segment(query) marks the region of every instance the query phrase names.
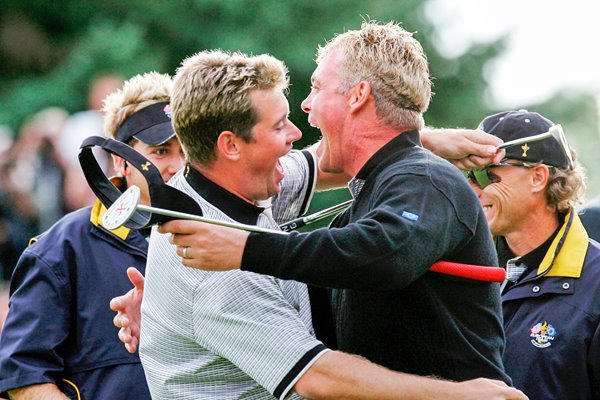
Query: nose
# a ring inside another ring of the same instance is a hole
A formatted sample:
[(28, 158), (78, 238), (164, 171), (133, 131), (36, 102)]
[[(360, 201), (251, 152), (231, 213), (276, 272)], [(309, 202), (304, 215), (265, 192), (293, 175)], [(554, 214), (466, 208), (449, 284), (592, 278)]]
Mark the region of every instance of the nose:
[(301, 104), (301, 106), (302, 110), (306, 113), (310, 113), (311, 109), (312, 95), (312, 90), (306, 98), (305, 98)]
[(298, 140), (302, 137), (302, 133), (298, 127), (290, 121), (289, 123), (290, 125), (288, 132), (288, 142), (291, 143)]

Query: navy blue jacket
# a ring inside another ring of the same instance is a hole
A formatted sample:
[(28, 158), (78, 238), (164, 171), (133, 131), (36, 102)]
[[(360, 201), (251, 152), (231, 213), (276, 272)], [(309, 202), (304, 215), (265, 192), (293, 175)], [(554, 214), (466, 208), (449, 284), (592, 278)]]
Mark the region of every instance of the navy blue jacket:
[(499, 284), (463, 279), (428, 271), (432, 264), (440, 260), (483, 265), (497, 265), (497, 257), (487, 223), (478, 199), (464, 178), (455, 167), (421, 147), (417, 131), (403, 133), (380, 149), (366, 164), (357, 175), (365, 184), (350, 209), (334, 221), (329, 229), (320, 229), (307, 234), (276, 235), (250, 234), (243, 256), (242, 269), (333, 288), (332, 297), (339, 350), (357, 354), (391, 369), (423, 375), (434, 375), (456, 380), (465, 380), (482, 376), (511, 382), (502, 365), (504, 341)]
[(577, 215), (573, 215), (573, 220), (563, 245), (553, 263), (554, 253), (566, 227), (566, 221), (547, 251), (540, 265), (525, 273), (518, 283), (506, 290), (502, 297), (506, 338), (504, 361), (506, 370), (512, 378), (515, 387), (522, 390), (532, 400), (600, 400), (600, 245), (589, 238)]
[(579, 211), (579, 215), (582, 222), (590, 238), (600, 242), (600, 196), (598, 196), (593, 199), (587, 203), (583, 205)]
[(65, 216), (27, 248), (19, 259), (11, 281), (9, 311), (0, 339), (0, 394), (9, 390), (38, 383), (54, 383), (72, 399), (149, 399), (150, 395), (138, 355), (128, 353), (117, 337), (118, 329), (111, 323), (115, 313), (109, 309), (109, 300), (128, 291), (132, 286), (126, 275), (126, 269), (132, 266), (144, 272), (148, 245), (145, 238), (138, 232), (122, 228), (109, 232), (100, 225), (103, 208), (98, 202), (94, 207), (81, 209)]

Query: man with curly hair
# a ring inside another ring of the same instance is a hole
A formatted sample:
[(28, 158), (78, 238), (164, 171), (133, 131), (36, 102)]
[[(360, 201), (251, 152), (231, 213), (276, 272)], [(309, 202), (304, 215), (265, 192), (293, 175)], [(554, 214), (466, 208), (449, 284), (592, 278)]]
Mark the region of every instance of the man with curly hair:
[[(502, 290), (506, 350), (504, 354), (504, 364), (515, 385), (533, 399), (600, 399), (600, 275), (600, 245), (590, 239), (574, 207), (580, 201), (585, 189), (583, 170), (579, 164), (573, 161), (571, 149), (553, 138), (542, 140), (508, 148), (504, 160), (469, 173), (470, 179), (483, 207), (492, 233), (495, 239), (500, 265), (506, 267), (507, 277)], [(506, 141), (544, 133), (555, 124), (538, 113), (519, 110), (498, 113), (485, 118), (480, 125), (481, 129)]]

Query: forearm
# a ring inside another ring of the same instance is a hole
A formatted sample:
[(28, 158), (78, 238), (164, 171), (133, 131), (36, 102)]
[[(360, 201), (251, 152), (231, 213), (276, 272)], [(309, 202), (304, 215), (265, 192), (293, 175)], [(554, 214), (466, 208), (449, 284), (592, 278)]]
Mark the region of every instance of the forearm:
[(408, 400), (425, 399), (454, 399), (453, 394), (456, 384), (450, 382), (391, 371), (359, 357), (333, 351), (325, 354), (317, 360), (295, 385), (294, 389), (299, 395), (308, 399), (404, 399)]
[(460, 159), (469, 156), (472, 152), (476, 150), (474, 140), (477, 137), (470, 137), (476, 134), (471, 131), (463, 129), (445, 129), (425, 128), (420, 133), (421, 142), (424, 147), (440, 157), (448, 159)]
[(423, 147), (437, 154), (436, 150), (436, 139), (435, 141), (436, 136), (446, 130), (441, 129), (436, 129), (427, 127), (420, 131), (420, 137)]
[(417, 400), (478, 400), (482, 399), (495, 400), (528, 400), (522, 392), (507, 386), (504, 382), (480, 378), (462, 382), (453, 382), (396, 372), (384, 368), (359, 357), (332, 351), (321, 356), (298, 381), (294, 387), (294, 391), (308, 399), (340, 399)]
[(68, 397), (58, 389), (56, 385), (49, 383), (39, 384), (28, 386), (13, 390), (8, 392), (10, 400), (68, 400)]
[(495, 136), (479, 130), (461, 129), (441, 129), (425, 128), (420, 133), (421, 142), (423, 146), (437, 155), (448, 160), (461, 169), (467, 170), (481, 167), (493, 162), (499, 162), (504, 155), (504, 151), (498, 151), (497, 146), (501, 144), (502, 140)]

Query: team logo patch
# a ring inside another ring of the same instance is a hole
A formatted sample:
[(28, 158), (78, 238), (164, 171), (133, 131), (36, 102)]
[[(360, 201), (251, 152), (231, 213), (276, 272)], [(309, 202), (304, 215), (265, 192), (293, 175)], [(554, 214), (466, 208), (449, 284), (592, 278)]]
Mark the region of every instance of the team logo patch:
[(403, 211), (402, 213), (402, 217), (403, 217), (410, 220), (414, 221), (418, 221), (419, 217), (419, 215), (407, 211)]
[(535, 347), (542, 348), (550, 347), (557, 333), (555, 328), (550, 324), (546, 321), (542, 322), (538, 323), (531, 328), (530, 332), (531, 342)]

